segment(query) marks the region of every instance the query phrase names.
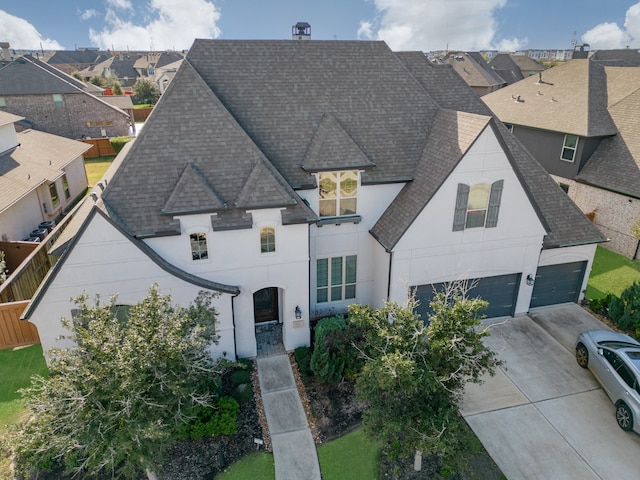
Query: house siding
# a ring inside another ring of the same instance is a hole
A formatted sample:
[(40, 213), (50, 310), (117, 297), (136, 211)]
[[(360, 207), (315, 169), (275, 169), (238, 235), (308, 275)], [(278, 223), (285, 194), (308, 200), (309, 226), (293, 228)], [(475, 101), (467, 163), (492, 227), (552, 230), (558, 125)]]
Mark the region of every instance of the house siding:
[(631, 232), (630, 228), (640, 217), (640, 200), (627, 196), (556, 176), (554, 180), (569, 185), (568, 195), (584, 213), (588, 215), (593, 214), (593, 222), (610, 241), (602, 245), (604, 247), (632, 259), (638, 254), (638, 241)]
[[(128, 135), (129, 131), (129, 116), (114, 109), (88, 94), (62, 94), (63, 108), (55, 108), (52, 95), (10, 95), (4, 96), (6, 104), (2, 109), (8, 112), (25, 117), (25, 119), (31, 122), (34, 129), (73, 139), (79, 139), (83, 137), (110, 137)], [(102, 122), (102, 125), (96, 126), (96, 122)], [(91, 126), (87, 126), (87, 122), (91, 122)], [(112, 125), (105, 125), (110, 121)], [(106, 132), (102, 136), (102, 130)]]
[(517, 125), (513, 129), (514, 135), (518, 138), (527, 149), (550, 174), (560, 176), (566, 178), (573, 178), (578, 174), (581, 162), (580, 159), (583, 158), (584, 138), (580, 137), (574, 162), (570, 162), (561, 160), (561, 156), (565, 134), (563, 133), (540, 130)]

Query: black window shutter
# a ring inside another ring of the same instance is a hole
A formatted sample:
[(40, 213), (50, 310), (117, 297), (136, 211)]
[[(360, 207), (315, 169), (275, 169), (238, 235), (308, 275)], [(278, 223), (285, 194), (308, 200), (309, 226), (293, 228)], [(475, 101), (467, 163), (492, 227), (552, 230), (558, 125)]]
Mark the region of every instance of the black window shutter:
[(459, 183), (458, 185), (456, 203), (454, 215), (453, 227), (453, 231), (459, 231), (464, 230), (466, 219), (468, 200), (470, 188), (469, 186), (465, 184)]
[(488, 228), (497, 227), (498, 217), (504, 180), (500, 180), (493, 183), (491, 187), (491, 191), (489, 201), (489, 205), (487, 214), (487, 218), (485, 227)]

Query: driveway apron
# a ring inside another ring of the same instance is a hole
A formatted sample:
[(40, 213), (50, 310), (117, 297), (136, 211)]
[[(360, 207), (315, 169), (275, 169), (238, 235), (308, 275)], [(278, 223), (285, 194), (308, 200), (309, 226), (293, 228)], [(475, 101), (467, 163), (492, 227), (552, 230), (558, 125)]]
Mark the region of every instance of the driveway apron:
[(640, 478), (640, 435), (619, 429), (615, 419), (614, 408), (590, 372), (577, 366), (574, 355), (574, 342), (579, 333), (586, 330), (608, 328), (575, 303), (533, 310), (528, 316), (484, 321), (485, 325), (490, 326), (491, 335), (485, 338), (485, 343), (505, 362), (494, 377), (487, 376), (481, 385), (469, 384), (465, 392), (461, 412), (486, 449), (509, 480), (526, 479), (607, 479)]
[(272, 443), (276, 476), (276, 480), (317, 480), (321, 478), (316, 449), (293, 375), (288, 355), (284, 354), (257, 358), (258, 375), (264, 408)]

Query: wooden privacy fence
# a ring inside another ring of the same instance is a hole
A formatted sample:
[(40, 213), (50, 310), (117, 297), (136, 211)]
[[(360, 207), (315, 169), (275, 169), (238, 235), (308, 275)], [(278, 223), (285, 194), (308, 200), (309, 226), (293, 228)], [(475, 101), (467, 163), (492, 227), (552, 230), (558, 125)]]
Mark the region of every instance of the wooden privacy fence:
[(84, 158), (92, 158), (104, 156), (115, 156), (116, 152), (111, 145), (109, 138), (97, 138), (93, 139), (84, 139), (80, 141), (92, 145), (91, 149), (84, 153)]
[(139, 122), (146, 121), (146, 120), (153, 110), (153, 107), (143, 107), (141, 108), (134, 108), (133, 113), (134, 111), (134, 120), (135, 122)]
[(4, 349), (40, 343), (40, 341), (37, 329), (33, 324), (27, 321), (21, 321), (20, 317), (29, 302), (27, 301), (16, 302), (0, 304), (0, 349)]

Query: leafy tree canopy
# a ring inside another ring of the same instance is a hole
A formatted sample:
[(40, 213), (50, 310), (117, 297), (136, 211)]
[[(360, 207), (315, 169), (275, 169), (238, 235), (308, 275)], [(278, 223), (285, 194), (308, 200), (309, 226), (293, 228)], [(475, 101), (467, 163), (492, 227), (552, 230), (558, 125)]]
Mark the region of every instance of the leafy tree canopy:
[(405, 456), (417, 451), (447, 455), (454, 453), (462, 448), (457, 439), (456, 430), (460, 424), (459, 404), (466, 382), (479, 382), (482, 374), (488, 372), (492, 374), (500, 363), (492, 352), (480, 341), (489, 331), (478, 329), (482, 311), (488, 304), (480, 299), (468, 299), (459, 285), (444, 293), (437, 294), (431, 304), (432, 313), (427, 324), (414, 310), (415, 300), (403, 306), (390, 302), (380, 309), (373, 309), (367, 306), (352, 305), (349, 310), (350, 320), (363, 328), (365, 340), (359, 348), (365, 364), (356, 381), (356, 391), (359, 398), (368, 404), (363, 421), (365, 431), (378, 438), (382, 437), (395, 454)]
[(99, 87), (104, 88), (106, 85), (106, 79), (100, 75), (97, 75), (97, 74), (90, 78), (90, 83)]
[(134, 85), (134, 92), (137, 102), (138, 103), (151, 104), (155, 104), (160, 96), (160, 92), (158, 87), (156, 83), (152, 80), (147, 78), (139, 78)]
[(199, 409), (213, 405), (223, 366), (212, 361), (207, 348), (216, 338), (215, 329), (216, 313), (211, 304), (214, 294), (201, 292), (188, 308), (173, 306), (169, 295), (163, 296), (155, 285), (139, 304), (126, 308), (117, 305), (115, 296), (102, 305), (98, 296), (90, 306), (86, 295), (76, 299), (78, 310), (72, 321), (63, 320), (77, 346), (68, 350), (51, 349), (48, 378), (34, 377), (31, 386), (21, 392), (33, 416), (16, 433), (13, 444), (19, 466), (26, 471), (46, 469), (61, 464), (70, 472), (91, 476), (102, 472), (119, 477), (138, 478), (143, 470), (151, 479), (166, 450), (175, 440), (180, 429), (191, 420)]

